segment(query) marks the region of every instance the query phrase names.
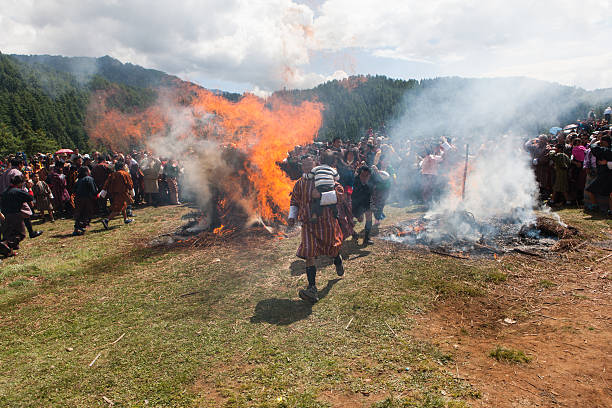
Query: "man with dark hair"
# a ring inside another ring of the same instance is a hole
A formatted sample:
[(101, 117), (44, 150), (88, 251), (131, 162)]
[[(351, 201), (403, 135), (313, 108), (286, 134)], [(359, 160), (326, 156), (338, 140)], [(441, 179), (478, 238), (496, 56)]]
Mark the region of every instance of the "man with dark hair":
[[(343, 262), (339, 253), (343, 238), (341, 229), (337, 219), (333, 214), (332, 209), (328, 207), (324, 208), (321, 215), (314, 224), (310, 222), (311, 204), (313, 198), (321, 198), (322, 194), (335, 195), (336, 202), (342, 200), (344, 192), (341, 186), (336, 182), (334, 190), (324, 193), (320, 193), (316, 190), (314, 180), (304, 176), (295, 183), (292, 193), (288, 221), (290, 226), (295, 224), (296, 219), (302, 222), (301, 242), (296, 255), (306, 261), (306, 273), (308, 281), (308, 287), (299, 291), (300, 298), (311, 303), (316, 303), (319, 299), (316, 283), (316, 268), (314, 261), (316, 257), (324, 255), (332, 257), (338, 276), (342, 276), (344, 272)], [(302, 171), (307, 175), (315, 165), (314, 161), (310, 156), (302, 160)]]
[(73, 235), (83, 235), (86, 228), (90, 223), (95, 211), (96, 197), (98, 191), (93, 178), (91, 177), (89, 168), (84, 166), (79, 169), (77, 183), (76, 181), (74, 189), (75, 199), (75, 211), (74, 215), (75, 223)]
[(0, 241), (0, 254), (8, 257), (17, 255), (13, 252), (19, 249), (19, 243), (25, 238), (26, 228), (22, 211), (24, 203), (28, 204), (33, 201), (33, 197), (23, 190), (24, 177), (21, 175), (14, 175), (11, 180), (9, 186), (2, 194), (2, 204), (1, 211), (5, 219), (0, 231), (2, 234), (2, 241)]
[[(321, 165), (314, 167), (310, 172), (308, 177), (314, 180), (315, 188), (320, 194), (318, 198), (313, 197), (311, 204), (311, 222), (316, 223), (318, 217), (322, 214), (323, 208), (322, 198), (321, 195), (325, 192), (333, 191), (337, 182), (339, 181), (339, 175), (335, 167), (336, 158), (331, 151), (327, 150), (321, 155)], [(337, 203), (331, 203), (331, 207), (334, 215), (337, 219)]]
[[(99, 154), (97, 158), (97, 164), (94, 165), (91, 174), (94, 180), (95, 185), (101, 190), (110, 174), (112, 173), (112, 170), (106, 162), (104, 155)], [(97, 203), (99, 212), (106, 214), (107, 212), (107, 197), (100, 197)]]
[(158, 206), (160, 202), (160, 191), (158, 181), (162, 164), (160, 160), (154, 157), (145, 154), (145, 158), (139, 163), (140, 168), (143, 174), (143, 191), (147, 204), (150, 205)]
[[(352, 208), (353, 216), (358, 219), (359, 222), (362, 222), (365, 214), (366, 221), (365, 225), (363, 245), (371, 244), (370, 235), (372, 227), (372, 213), (371, 209), (372, 193), (372, 188), (370, 184), (371, 170), (366, 164), (358, 169), (357, 176), (354, 182), (352, 197)], [(356, 239), (355, 235), (353, 238)]]
[(124, 224), (130, 224), (133, 220), (128, 218), (126, 210), (128, 205), (132, 203), (132, 198), (133, 186), (131, 177), (127, 170), (127, 167), (123, 161), (117, 161), (115, 164), (115, 172), (110, 175), (107, 180), (101, 193), (108, 193), (111, 197), (111, 212), (108, 217), (102, 220), (102, 223), (105, 229), (109, 229), (108, 222), (120, 214), (122, 214), (124, 219)]
[[(550, 151), (548, 155), (554, 165), (555, 175), (555, 181), (553, 187), (553, 191), (551, 204), (556, 204), (556, 196), (560, 194), (564, 197), (566, 205), (572, 204), (569, 198), (569, 192), (568, 171), (571, 161), (568, 155), (564, 153), (565, 148), (564, 147), (565, 145), (561, 143), (557, 143), (555, 149)], [(560, 200), (559, 204), (563, 204)]]
[[(11, 160), (11, 168), (5, 171), (0, 178), (0, 205), (2, 201), (1, 194), (9, 188), (12, 184), (12, 179), (17, 176), (23, 177), (22, 184), (25, 180), (24, 176), (21, 170), (23, 169), (24, 165), (23, 159), (19, 158), (15, 158)], [(29, 238), (35, 238), (41, 235), (44, 232), (34, 230), (30, 220), (29, 216), (23, 218), (23, 222), (29, 234)], [(26, 189), (23, 190), (27, 193)], [(30, 207), (27, 203), (26, 206)], [(29, 209), (31, 213), (31, 208), (29, 208)]]
[(342, 139), (338, 136), (337, 136), (333, 138), (332, 145), (332, 150), (340, 152), (342, 149)]

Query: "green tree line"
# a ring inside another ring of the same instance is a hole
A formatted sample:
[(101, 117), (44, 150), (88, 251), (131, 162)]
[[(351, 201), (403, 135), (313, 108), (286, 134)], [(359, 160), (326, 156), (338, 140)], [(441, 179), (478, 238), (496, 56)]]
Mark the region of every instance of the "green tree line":
[[(385, 131), (400, 124), (414, 133), (425, 130), (411, 127), (413, 122), (429, 118), (425, 131), (435, 134), (451, 134), (457, 131), (457, 122), (462, 119), (453, 117), (453, 112), (475, 104), (469, 118), (469, 126), (464, 132), (486, 132), (488, 121), (503, 129), (518, 127), (532, 134), (545, 131), (552, 126), (563, 125), (584, 117), (592, 107), (600, 118), (606, 106), (612, 104), (612, 89), (588, 91), (578, 88), (524, 78), (479, 79), (445, 78), (418, 80), (405, 80), (368, 75), (327, 82), (311, 89), (278, 91), (274, 95), (291, 102), (318, 101), (324, 105), (323, 122), (318, 137), (321, 141), (340, 137), (347, 140), (357, 140), (364, 136), (369, 128)], [(89, 100), (96, 91), (107, 91), (106, 107), (129, 113), (144, 109), (156, 102), (159, 86), (176, 86), (178, 78), (159, 71), (122, 63), (108, 56), (96, 58), (37, 55), (28, 56), (0, 54), (0, 155), (24, 150), (28, 154), (50, 151), (59, 148), (76, 148), (85, 151), (91, 148), (85, 126), (85, 119)], [(477, 100), (471, 99), (474, 95), (489, 98), (499, 106), (497, 112), (485, 104), (479, 113)], [(240, 100), (241, 94), (213, 91), (232, 101)], [(522, 102), (509, 112), (509, 106), (521, 98)]]

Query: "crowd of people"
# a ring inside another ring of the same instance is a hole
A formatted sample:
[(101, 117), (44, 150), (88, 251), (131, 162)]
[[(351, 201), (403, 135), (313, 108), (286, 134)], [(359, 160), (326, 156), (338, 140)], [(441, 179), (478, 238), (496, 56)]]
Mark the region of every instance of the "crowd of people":
[(550, 205), (558, 207), (568, 205), (584, 206), (585, 211), (601, 211), (612, 217), (612, 173), (611, 130), (608, 122), (610, 114), (606, 114), (606, 119), (596, 121), (591, 110), (589, 114), (590, 120), (567, 126), (563, 129), (553, 127), (550, 132), (525, 142), (525, 149), (530, 153), (539, 189), (540, 199), (547, 200)]
[[(394, 144), (383, 134), (371, 130), (358, 142), (347, 142), (338, 137), (328, 142), (317, 142), (304, 146), (296, 146), (279, 165), (295, 183), (288, 223), (302, 222), (303, 244), (298, 252), (311, 269), (311, 258), (324, 254), (333, 256), (339, 273), (343, 268), (335, 248), (348, 238), (358, 239), (354, 222), (365, 222), (362, 246), (370, 244), (371, 230), (385, 218), (384, 209), (390, 197), (401, 203), (415, 202), (426, 204), (437, 201), (452, 182), (463, 156), (450, 137), (441, 137), (427, 142)], [(96, 214), (100, 216), (102, 225), (106, 229), (114, 218), (122, 216), (125, 225), (132, 222), (131, 214), (133, 205), (179, 205), (185, 191), (181, 187), (182, 165), (176, 160), (154, 156), (149, 152), (139, 151), (128, 154), (74, 153), (39, 154), (29, 159), (23, 154), (16, 154), (0, 160), (0, 214), (1, 228), (0, 255), (13, 256), (27, 233), (31, 239), (43, 233), (32, 228), (32, 218), (53, 222), (57, 217), (74, 218), (74, 235), (83, 235)], [(561, 128), (552, 128), (549, 133), (526, 141), (523, 148), (531, 155), (533, 168), (539, 188), (540, 200), (554, 206), (583, 204), (586, 211), (602, 211), (612, 216), (612, 156), (609, 117), (598, 120), (590, 113), (586, 120)], [(312, 236), (324, 234), (326, 251), (321, 252)], [(337, 223), (339, 229), (328, 227), (324, 223)]]
[(25, 154), (19, 153), (0, 160), (0, 219), (1, 225), (0, 255), (7, 257), (16, 255), (20, 243), (28, 234), (30, 238), (36, 238), (43, 233), (33, 229), (32, 218), (38, 218), (42, 222), (54, 222), (57, 217), (74, 219), (74, 236), (83, 235), (96, 215), (100, 215), (102, 226), (108, 230), (110, 221), (121, 215), (125, 224), (131, 223), (132, 206), (157, 205), (180, 205), (178, 182), (181, 171), (178, 161), (155, 157), (150, 153), (142, 151), (126, 155), (119, 153), (108, 155), (97, 152), (81, 155), (77, 150), (68, 152), (59, 151), (54, 154), (38, 154), (28, 159)]

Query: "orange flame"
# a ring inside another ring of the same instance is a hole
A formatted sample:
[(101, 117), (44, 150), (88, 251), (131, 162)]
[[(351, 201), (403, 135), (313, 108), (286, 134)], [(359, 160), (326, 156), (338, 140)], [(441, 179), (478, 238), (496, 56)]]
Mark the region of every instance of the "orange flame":
[[(449, 189), (451, 196), (456, 198), (461, 199), (462, 195), (463, 187), (463, 181), (465, 169), (465, 162), (459, 161), (449, 172), (448, 178), (449, 182)], [(467, 172), (467, 176), (469, 180), (469, 175), (473, 169), (472, 165), (468, 161)]]
[[(281, 212), (288, 210), (292, 183), (278, 165), (296, 145), (304, 145), (313, 141), (321, 125), (323, 104), (307, 101), (297, 105), (273, 96), (266, 101), (251, 94), (245, 94), (240, 101), (234, 102), (188, 82), (178, 81), (175, 88), (159, 89), (160, 94), (178, 105), (190, 107), (193, 115), (191, 136), (213, 139), (223, 145), (230, 145), (246, 153), (248, 162), (244, 167), (252, 188), (247, 199), (252, 201), (249, 205), (262, 219), (279, 221), (283, 219)], [(125, 150), (136, 145), (143, 145), (148, 137), (168, 131), (169, 119), (161, 105), (155, 105), (143, 111), (127, 114), (108, 107), (106, 101), (112, 91), (102, 91), (93, 97), (88, 110), (87, 127), (91, 138), (113, 149)], [(240, 192), (242, 188), (229, 186), (226, 191)], [(227, 183), (235, 183), (237, 178), (229, 174)], [(231, 200), (246, 199), (241, 196), (230, 196)], [(211, 115), (214, 119), (205, 121), (198, 120)]]
[[(89, 136), (95, 145), (103, 145), (113, 149), (121, 150), (125, 152), (138, 145), (142, 145), (147, 136), (162, 132), (165, 128), (168, 121), (159, 105), (140, 112), (125, 113), (108, 106), (109, 101), (120, 91), (113, 89), (96, 91), (90, 99), (87, 111), (85, 126)], [(165, 93), (164, 89), (159, 92)]]
[(368, 77), (367, 77), (363, 75), (358, 75), (356, 76), (352, 76), (339, 80), (339, 84), (349, 91), (349, 92), (355, 89), (368, 81)]
[(224, 225), (221, 225), (221, 226), (214, 229), (213, 228), (213, 233), (218, 235), (222, 235), (221, 234), (224, 229)]

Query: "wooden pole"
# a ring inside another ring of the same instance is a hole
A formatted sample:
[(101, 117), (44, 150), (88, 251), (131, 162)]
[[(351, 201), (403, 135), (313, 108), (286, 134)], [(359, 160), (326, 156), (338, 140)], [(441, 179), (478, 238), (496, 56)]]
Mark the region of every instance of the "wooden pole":
[(466, 144), (465, 164), (464, 169), (463, 179), (462, 188), (462, 200), (464, 200), (465, 194), (465, 187), (467, 174), (468, 164), (469, 144)]

